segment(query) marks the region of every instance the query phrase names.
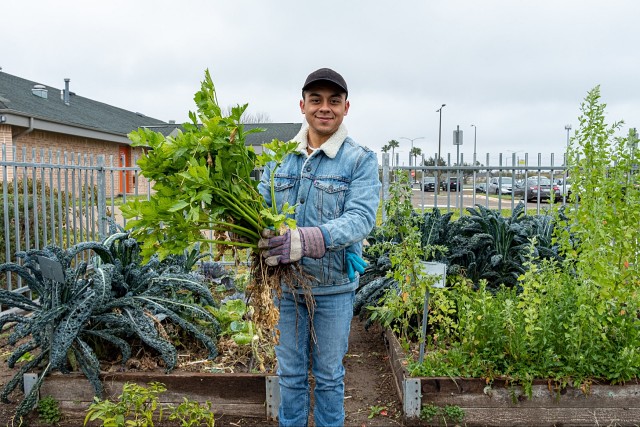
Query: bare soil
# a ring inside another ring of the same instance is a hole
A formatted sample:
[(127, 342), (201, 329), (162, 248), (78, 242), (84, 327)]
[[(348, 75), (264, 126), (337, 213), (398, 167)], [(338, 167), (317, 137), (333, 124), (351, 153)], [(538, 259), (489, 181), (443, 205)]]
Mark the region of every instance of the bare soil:
[[(406, 424), (402, 416), (402, 405), (397, 394), (381, 329), (377, 327), (365, 330), (361, 321), (354, 317), (352, 322), (349, 351), (345, 359), (346, 374), (345, 383), (345, 407), (346, 415), (345, 426), (356, 427), (370, 426), (377, 427), (419, 425), (414, 421)], [(246, 426), (250, 427), (278, 425), (276, 423), (259, 418), (220, 416), (215, 423), (216, 427)], [(12, 396), (12, 404), (0, 404), (0, 426), (14, 426), (11, 421), (17, 404), (23, 396), (16, 391)], [(64, 427), (75, 427), (82, 426), (83, 414), (70, 414), (57, 426)], [(4, 356), (0, 365), (0, 390), (14, 374), (6, 365)], [(35, 412), (28, 422), (31, 427), (42, 427), (46, 424), (40, 423)], [(13, 349), (0, 339), (0, 355), (5, 355)], [(176, 424), (162, 423), (161, 427), (171, 427)], [(309, 425), (313, 427), (313, 420), (311, 416)]]

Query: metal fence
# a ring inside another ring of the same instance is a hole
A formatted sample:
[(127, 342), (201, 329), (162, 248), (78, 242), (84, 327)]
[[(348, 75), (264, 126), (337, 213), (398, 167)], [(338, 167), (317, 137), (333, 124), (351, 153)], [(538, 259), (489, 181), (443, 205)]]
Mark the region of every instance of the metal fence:
[[(546, 208), (550, 200), (539, 195), (528, 201), (511, 194), (511, 190), (490, 191), (489, 185), (492, 179), (498, 182), (499, 189), (508, 180), (514, 183), (525, 183), (530, 179), (548, 178), (557, 189), (560, 195), (557, 200), (554, 195), (551, 201), (564, 204), (568, 203), (566, 187), (553, 183), (567, 178), (567, 170), (564, 160), (558, 165), (553, 154), (549, 158), (549, 163), (543, 164), (542, 155), (538, 154), (535, 161), (531, 163), (526, 153), (516, 164), (516, 156), (509, 158), (498, 155), (497, 164), (490, 165), (490, 154), (486, 155), (485, 166), (476, 161), (474, 166), (464, 164), (461, 157), (459, 164), (453, 163), (449, 154), (447, 164), (435, 166), (397, 166), (391, 167), (389, 163), (390, 157), (388, 153), (382, 153), (382, 199), (387, 200), (389, 192), (389, 187), (395, 180), (398, 170), (409, 174), (413, 190), (412, 205), (417, 209), (428, 209), (439, 208), (447, 211), (458, 210), (462, 216), (467, 208), (481, 205), (491, 209), (504, 210), (512, 210), (521, 202), (526, 203), (528, 211), (534, 210), (538, 213)], [(435, 182), (434, 191), (427, 191), (423, 183), (424, 177), (432, 177)], [(387, 215), (383, 210), (383, 221)]]
[[(2, 144), (0, 162), (0, 175), (2, 179), (0, 199), (0, 216), (3, 232), (0, 236), (0, 264), (7, 262), (20, 262), (14, 255), (18, 252), (33, 249), (41, 249), (49, 245), (67, 248), (81, 242), (102, 240), (107, 231), (107, 218), (111, 217), (124, 226), (124, 220), (118, 214), (117, 199), (126, 199), (126, 193), (118, 194), (119, 183), (127, 179), (130, 174), (137, 175), (139, 171), (135, 168), (117, 166), (118, 160), (110, 156), (107, 163), (104, 156), (82, 154), (45, 150), (17, 151), (15, 147), (8, 148)], [(23, 286), (19, 277), (6, 273), (0, 276), (0, 289), (26, 293), (28, 289)], [(147, 195), (151, 187), (147, 185), (144, 190)], [(136, 186), (135, 195), (141, 190)]]
[[(139, 176), (139, 167), (120, 167), (121, 161), (113, 157), (41, 150), (32, 150), (29, 157), (25, 148), (20, 152), (9, 150), (3, 144), (0, 162), (0, 175), (2, 179), (0, 199), (0, 218), (4, 233), (0, 237), (0, 264), (8, 261), (19, 262), (15, 256), (16, 252), (42, 248), (51, 245), (67, 248), (84, 241), (99, 241), (107, 236), (108, 217), (123, 226), (127, 223), (120, 213), (119, 206), (133, 196), (143, 196), (152, 193), (151, 185)], [(555, 165), (552, 155), (550, 164), (542, 166), (540, 154), (536, 164), (530, 165), (525, 154), (525, 162), (515, 162), (515, 155), (511, 160), (511, 166), (500, 156), (497, 166), (457, 166), (451, 163), (450, 156), (445, 166), (414, 166), (390, 167), (389, 162), (390, 156), (385, 153), (382, 157), (381, 177), (383, 185), (382, 198), (387, 199), (389, 187), (399, 171), (410, 171), (415, 180), (412, 204), (418, 209), (442, 208), (448, 211), (456, 209), (463, 213), (465, 208), (481, 204), (493, 209), (512, 209), (519, 201), (506, 194), (494, 195), (480, 192), (480, 184), (487, 184), (492, 177), (509, 177), (515, 180), (532, 176), (552, 178), (565, 176), (565, 166)], [(423, 176), (434, 176), (437, 183), (456, 177), (462, 184), (459, 192), (450, 188), (440, 189), (438, 185), (433, 193), (423, 192), (421, 184)], [(22, 286), (21, 279), (6, 273), (0, 276), (0, 289), (26, 293), (28, 289)], [(538, 200), (529, 206), (540, 210), (544, 201)], [(134, 183), (132, 187), (122, 186), (122, 182)], [(129, 194), (122, 188), (131, 188)], [(487, 154), (486, 165), (490, 158)]]

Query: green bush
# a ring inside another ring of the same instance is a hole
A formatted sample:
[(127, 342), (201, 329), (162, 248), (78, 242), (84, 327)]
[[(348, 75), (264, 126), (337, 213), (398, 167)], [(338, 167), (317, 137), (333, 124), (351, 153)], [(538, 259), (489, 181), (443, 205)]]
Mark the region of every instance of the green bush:
[(523, 385), (530, 396), (532, 381), (537, 378), (554, 380), (560, 387), (568, 385), (587, 387), (593, 381), (625, 382), (640, 377), (640, 262), (640, 188), (637, 184), (639, 155), (634, 134), (624, 138), (614, 136), (619, 124), (607, 126), (604, 121), (604, 105), (599, 103), (599, 87), (588, 94), (581, 108), (580, 126), (573, 140), (569, 158), (574, 189), (571, 197), (580, 199), (561, 215), (550, 242), (558, 247), (558, 258), (541, 259), (534, 240), (530, 243), (523, 273), (518, 278), (518, 289), (502, 287), (496, 292), (490, 292), (485, 282), (481, 282), (477, 291), (468, 280), (459, 280), (450, 288), (434, 291), (432, 309), (441, 316), (430, 316), (431, 337), (428, 341), (428, 352), (423, 363), (412, 362), (408, 368), (412, 376), (461, 376), (487, 378), (505, 377)]

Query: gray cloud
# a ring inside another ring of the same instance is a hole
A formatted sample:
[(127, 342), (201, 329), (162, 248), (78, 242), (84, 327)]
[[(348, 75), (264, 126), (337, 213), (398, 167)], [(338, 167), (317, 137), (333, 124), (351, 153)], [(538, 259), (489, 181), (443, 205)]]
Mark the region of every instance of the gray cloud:
[[(61, 88), (65, 77), (70, 77), (72, 90), (84, 96), (161, 119), (187, 120), (187, 112), (194, 109), (192, 98), (207, 67), (212, 71), (221, 104), (250, 103), (250, 111), (268, 114), (273, 121), (296, 122), (303, 120), (298, 107), (301, 82), (315, 68), (330, 66), (342, 73), (349, 83), (352, 107), (346, 122), (354, 138), (378, 151), (389, 139), (426, 137), (418, 142), (426, 153), (437, 152), (438, 114), (434, 111), (444, 102), (442, 121), (442, 150), (454, 152), (451, 133), (458, 124), (465, 133), (463, 153), (470, 160), (473, 148), (473, 124), (477, 124), (478, 153), (528, 153), (532, 160), (540, 153), (561, 155), (566, 138), (565, 123), (576, 125), (581, 100), (599, 83), (611, 120), (625, 119), (627, 126), (640, 126), (640, 88), (636, 75), (640, 65), (638, 52), (640, 4), (634, 0), (588, 1), (569, 0), (561, 1), (455, 0), (443, 2), (405, 1), (397, 2), (328, 0), (319, 4), (287, 0), (272, 2), (241, 0), (189, 0), (177, 3), (166, 0), (114, 1), (98, 4), (75, 0), (27, 0), (3, 5), (3, 31), (6, 41), (0, 61), (3, 71)], [(408, 140), (399, 149), (408, 158)]]

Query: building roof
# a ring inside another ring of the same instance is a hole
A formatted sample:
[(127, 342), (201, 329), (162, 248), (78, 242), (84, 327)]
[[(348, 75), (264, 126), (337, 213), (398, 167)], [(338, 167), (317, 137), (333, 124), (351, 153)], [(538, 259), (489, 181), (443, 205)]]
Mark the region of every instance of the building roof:
[(246, 144), (255, 146), (270, 142), (274, 139), (278, 139), (284, 141), (289, 141), (295, 137), (301, 128), (302, 123), (261, 123), (257, 124), (245, 124), (244, 127), (245, 132), (255, 128), (260, 128), (265, 131), (250, 134), (246, 136)]
[(100, 139), (113, 140), (119, 142), (127, 142), (127, 134), (133, 130), (143, 126), (167, 124), (164, 121), (126, 110), (80, 96), (70, 91), (68, 97), (69, 101), (67, 106), (63, 98), (63, 89), (57, 88), (11, 75), (0, 71), (0, 114), (4, 116), (4, 121), (8, 124)]

